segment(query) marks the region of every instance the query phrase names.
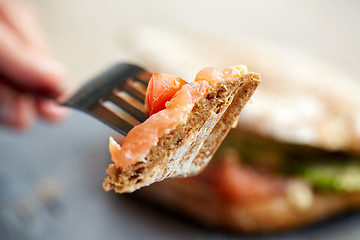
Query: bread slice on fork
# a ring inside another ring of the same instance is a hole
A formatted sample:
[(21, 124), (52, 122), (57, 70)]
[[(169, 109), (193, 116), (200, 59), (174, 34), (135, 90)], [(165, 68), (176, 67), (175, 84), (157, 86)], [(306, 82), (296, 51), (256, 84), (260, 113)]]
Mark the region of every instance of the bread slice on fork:
[(191, 111), (188, 115), (185, 122), (178, 124), (173, 130), (159, 138), (157, 144), (150, 149), (149, 153), (145, 157), (146, 161), (140, 161), (128, 167), (124, 168), (116, 167), (115, 164), (110, 164), (107, 170), (108, 175), (103, 182), (103, 187), (106, 191), (113, 189), (119, 193), (128, 192), (132, 192), (140, 188), (170, 177), (185, 177), (194, 175), (200, 172), (208, 163), (224, 138), (228, 132), (237, 121), (239, 114), (254, 92), (260, 83), (260, 75), (255, 73), (247, 73), (247, 74), (231, 78), (227, 78), (215, 84), (210, 91), (197, 101)]

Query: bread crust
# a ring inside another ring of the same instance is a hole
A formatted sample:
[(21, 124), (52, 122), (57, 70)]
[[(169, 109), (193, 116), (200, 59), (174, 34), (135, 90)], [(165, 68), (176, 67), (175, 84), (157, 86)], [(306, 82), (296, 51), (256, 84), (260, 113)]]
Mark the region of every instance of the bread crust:
[(177, 126), (174, 130), (160, 138), (156, 146), (152, 147), (146, 158), (147, 162), (139, 162), (125, 169), (116, 168), (114, 164), (110, 164), (107, 171), (108, 175), (103, 182), (103, 187), (106, 191), (113, 189), (118, 193), (127, 192), (132, 192), (139, 188), (164, 179), (169, 177), (188, 176), (199, 172), (205, 167), (221, 142), (239, 116), (240, 112), (252, 95), (257, 87), (260, 83), (260, 75), (255, 73), (249, 73), (238, 78), (232, 79), (226, 79), (218, 84), (198, 102), (195, 105), (188, 117), (186, 122)]

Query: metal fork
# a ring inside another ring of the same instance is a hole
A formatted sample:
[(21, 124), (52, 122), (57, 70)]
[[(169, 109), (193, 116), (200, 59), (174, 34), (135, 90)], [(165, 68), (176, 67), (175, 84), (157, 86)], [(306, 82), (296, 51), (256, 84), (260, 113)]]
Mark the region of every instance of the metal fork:
[(125, 136), (135, 126), (146, 120), (147, 116), (144, 111), (144, 105), (146, 88), (152, 74), (139, 66), (126, 63), (119, 63), (97, 76), (88, 83), (82, 86), (71, 98), (60, 104), (84, 111), (100, 120)]

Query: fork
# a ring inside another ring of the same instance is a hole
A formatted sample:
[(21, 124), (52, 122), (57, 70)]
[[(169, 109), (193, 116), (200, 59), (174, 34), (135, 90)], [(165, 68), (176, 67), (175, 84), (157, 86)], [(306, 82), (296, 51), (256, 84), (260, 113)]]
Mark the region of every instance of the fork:
[(120, 63), (111, 67), (94, 78), (89, 82), (83, 86), (71, 97), (60, 104), (80, 110), (81, 110), (95, 117), (125, 136), (135, 126), (141, 123), (147, 119), (144, 107), (146, 88), (151, 76), (150, 72), (136, 65), (125, 63)]

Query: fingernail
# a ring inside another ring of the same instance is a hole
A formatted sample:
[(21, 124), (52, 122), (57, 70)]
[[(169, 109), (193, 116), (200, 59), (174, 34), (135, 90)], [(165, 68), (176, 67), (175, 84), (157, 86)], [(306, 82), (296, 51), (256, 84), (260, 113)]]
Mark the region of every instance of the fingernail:
[(57, 80), (63, 80), (66, 78), (67, 74), (67, 72), (65, 66), (60, 62), (56, 60), (51, 58), (45, 57), (46, 58), (41, 58), (38, 60), (38, 64), (41, 66), (43, 71), (51, 75)]
[(60, 62), (52, 58), (44, 57), (39, 59), (40, 64), (44, 69), (44, 70), (49, 72), (55, 76), (63, 78), (66, 77), (66, 71), (67, 73), (65, 66)]
[(65, 107), (60, 106), (56, 103), (52, 101), (44, 101), (40, 104), (44, 105), (42, 106), (43, 112), (43, 117), (44, 117), (48, 120), (54, 122), (61, 120), (66, 117), (68, 113), (68, 109)]
[(54, 59), (47, 57), (39, 57), (35, 62), (37, 69), (41, 70), (41, 75), (45, 77), (44, 82), (49, 84), (51, 89), (51, 90), (55, 91), (56, 95), (60, 94), (64, 91), (65, 87), (65, 80), (67, 76), (67, 72), (65, 66), (60, 62)]

